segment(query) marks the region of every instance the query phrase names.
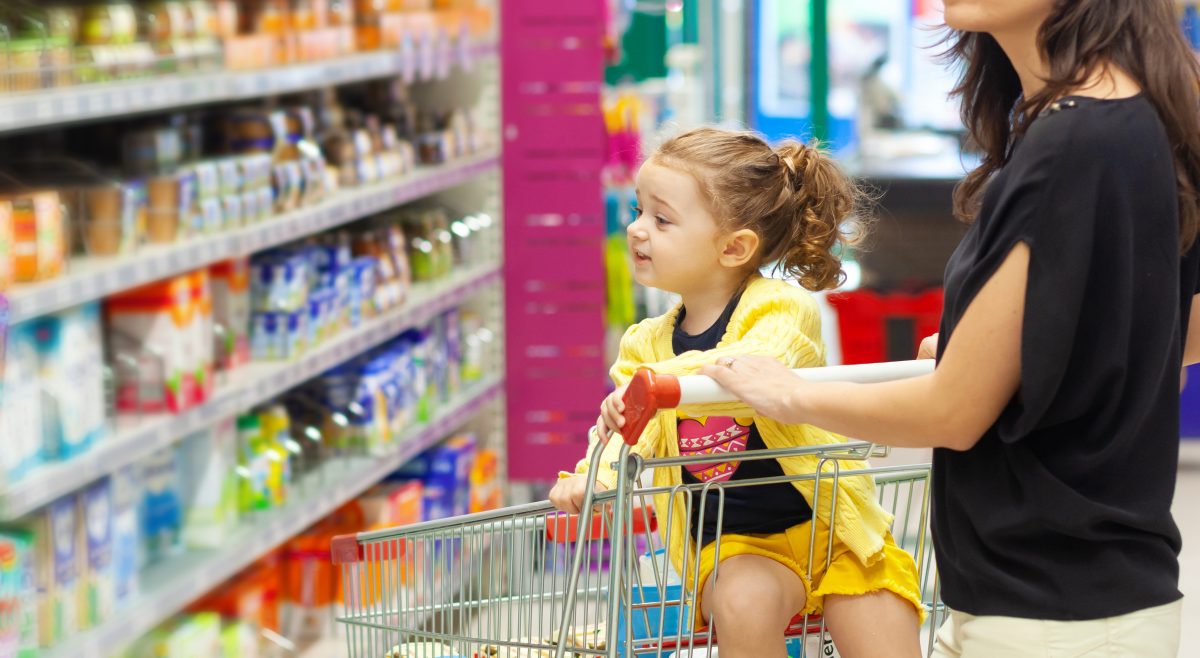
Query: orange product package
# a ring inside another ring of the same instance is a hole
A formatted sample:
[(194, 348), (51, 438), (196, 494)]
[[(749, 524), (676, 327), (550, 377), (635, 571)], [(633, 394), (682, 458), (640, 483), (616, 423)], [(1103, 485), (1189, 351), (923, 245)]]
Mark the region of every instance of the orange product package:
[(16, 282), (33, 282), (58, 276), (62, 271), (66, 254), (66, 233), (60, 195), (55, 191), (36, 192), (15, 194), (0, 200), (7, 201), (11, 206), (13, 277)]
[(10, 201), (0, 200), (0, 292), (7, 290), (13, 282), (13, 240), (12, 205)]
[(502, 504), (502, 495), (498, 473), (499, 463), (498, 453), (494, 450), (488, 449), (478, 450), (469, 475), (470, 488), (469, 501), (469, 513), (476, 513), (500, 508)]

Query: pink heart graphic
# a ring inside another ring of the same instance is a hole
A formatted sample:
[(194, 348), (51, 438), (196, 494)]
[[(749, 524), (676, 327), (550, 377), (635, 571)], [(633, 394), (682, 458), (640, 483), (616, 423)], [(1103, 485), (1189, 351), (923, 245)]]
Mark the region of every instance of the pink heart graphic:
[[(736, 422), (733, 417), (709, 417), (705, 419), (685, 418), (678, 423), (680, 454), (686, 457), (701, 455), (742, 452), (746, 450), (749, 428)], [(708, 462), (687, 465), (688, 472), (703, 482), (729, 480), (736, 471), (740, 462)]]

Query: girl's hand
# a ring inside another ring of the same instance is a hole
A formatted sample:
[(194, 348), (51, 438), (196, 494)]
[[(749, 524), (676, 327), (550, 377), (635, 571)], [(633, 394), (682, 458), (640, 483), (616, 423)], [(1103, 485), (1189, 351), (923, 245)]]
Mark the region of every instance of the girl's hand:
[(939, 333), (934, 333), (921, 341), (916, 359), (932, 359), (936, 358), (939, 337)]
[(621, 386), (607, 397), (601, 406), (601, 412), (596, 425), (597, 430), (602, 439), (606, 439), (613, 433), (619, 433), (625, 422), (623, 415), (624, 405), (622, 398), (628, 386)]
[[(559, 479), (549, 493), (549, 500), (558, 510), (574, 514), (579, 513), (586, 491), (588, 476), (584, 474), (578, 474)], [(607, 490), (601, 482), (597, 481), (595, 487), (597, 492)]]
[(741, 356), (737, 357), (724, 357), (715, 365), (703, 367), (699, 373), (710, 377), (740, 400), (753, 408), (758, 415), (770, 418), (786, 424), (798, 424), (806, 422), (804, 410), (796, 403), (802, 399), (801, 391), (808, 383), (798, 377), (785, 366), (772, 358), (760, 356)]

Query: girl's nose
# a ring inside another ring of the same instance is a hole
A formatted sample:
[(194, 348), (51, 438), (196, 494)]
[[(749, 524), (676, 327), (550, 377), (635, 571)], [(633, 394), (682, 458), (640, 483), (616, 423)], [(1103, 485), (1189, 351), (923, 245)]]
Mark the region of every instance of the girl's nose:
[(633, 238), (641, 240), (647, 239), (648, 235), (643, 222), (644, 216), (638, 218), (627, 226), (627, 235)]

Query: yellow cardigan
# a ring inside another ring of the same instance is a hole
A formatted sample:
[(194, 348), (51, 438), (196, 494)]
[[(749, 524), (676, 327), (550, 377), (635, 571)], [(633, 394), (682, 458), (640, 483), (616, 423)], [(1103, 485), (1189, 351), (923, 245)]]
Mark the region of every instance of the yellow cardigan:
[[(617, 387), (626, 384), (637, 370), (645, 367), (659, 374), (684, 375), (695, 374), (701, 366), (714, 363), (719, 357), (752, 354), (770, 356), (794, 368), (825, 365), (824, 347), (820, 335), (820, 315), (816, 302), (808, 292), (778, 280), (755, 277), (748, 285), (716, 349), (673, 355), (672, 334), (680, 308), (629, 327), (621, 341), (618, 359), (609, 372)], [(893, 518), (878, 503), (873, 477), (844, 475), (849, 471), (868, 467), (862, 460), (840, 460), (837, 515), (833, 528), (835, 536), (866, 566), (879, 559)], [(843, 443), (845, 438), (809, 425), (786, 425), (768, 418), (757, 418), (755, 422), (768, 449)], [(653, 419), (632, 451), (647, 458), (679, 456), (676, 411), (668, 410)], [(691, 547), (683, 505), (685, 498), (680, 493), (671, 528), (662, 529), (672, 560), (680, 572), (684, 547)], [(819, 521), (829, 524), (832, 477), (823, 479), (819, 510), (813, 503), (814, 480), (800, 480), (793, 483), (809, 503)], [(753, 412), (740, 402), (689, 406), (680, 410), (694, 416), (753, 416)], [(623, 440), (615, 434), (604, 449), (596, 480), (614, 489), (617, 475), (610, 466), (616, 461)], [(778, 459), (783, 471), (790, 476), (815, 473), (819, 460), (814, 455)], [(655, 487), (675, 487), (682, 482), (679, 468), (654, 468)], [(668, 494), (655, 497), (655, 509), (668, 510)], [(575, 473), (588, 473), (589, 464), (587, 456), (576, 465)], [(827, 461), (823, 470), (833, 472), (834, 465)]]

